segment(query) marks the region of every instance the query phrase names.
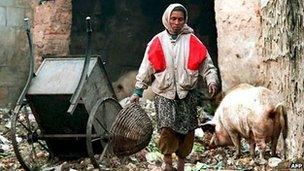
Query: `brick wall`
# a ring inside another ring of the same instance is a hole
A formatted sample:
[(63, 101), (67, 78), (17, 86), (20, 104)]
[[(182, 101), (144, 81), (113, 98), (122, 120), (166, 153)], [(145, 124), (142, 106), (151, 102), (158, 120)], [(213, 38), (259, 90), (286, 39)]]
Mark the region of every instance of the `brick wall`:
[(42, 57), (46, 55), (64, 56), (69, 54), (70, 35), (72, 22), (72, 0), (57, 0), (55, 1), (46, 1), (40, 5), (33, 5), (34, 11), (34, 20), (33, 37), (35, 49), (35, 61), (37, 68), (42, 61)]

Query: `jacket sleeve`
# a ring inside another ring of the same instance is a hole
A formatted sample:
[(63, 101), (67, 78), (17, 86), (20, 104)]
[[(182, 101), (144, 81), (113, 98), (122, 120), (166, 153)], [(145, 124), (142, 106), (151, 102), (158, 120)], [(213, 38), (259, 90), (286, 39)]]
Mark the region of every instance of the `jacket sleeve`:
[(218, 76), (217, 69), (214, 65), (212, 60), (209, 54), (210, 53), (207, 53), (207, 57), (203, 63), (200, 67), (199, 70), (199, 74), (206, 80), (208, 87), (210, 84), (214, 84), (218, 85), (219, 84), (219, 80)]
[(153, 72), (154, 74), (154, 69), (153, 69), (151, 64), (149, 60), (148, 59), (148, 50), (150, 46), (150, 44), (148, 44), (145, 52), (144, 57), (140, 66), (138, 73), (136, 77), (136, 81), (135, 88), (138, 89), (147, 89), (150, 84), (151, 86), (152, 76)]

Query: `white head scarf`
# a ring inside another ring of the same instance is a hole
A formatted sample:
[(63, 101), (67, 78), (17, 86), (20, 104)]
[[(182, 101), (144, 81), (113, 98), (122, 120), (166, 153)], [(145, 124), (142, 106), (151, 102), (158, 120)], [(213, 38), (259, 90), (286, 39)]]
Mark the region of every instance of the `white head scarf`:
[(170, 17), (170, 16), (172, 12), (175, 7), (179, 6), (185, 9), (186, 13), (185, 19), (185, 23), (182, 29), (181, 28), (181, 33), (185, 34), (188, 33), (192, 33), (193, 31), (193, 29), (186, 24), (188, 20), (188, 12), (186, 8), (182, 5), (178, 3), (173, 3), (175, 4), (170, 4), (167, 8), (163, 14), (162, 18), (162, 22), (164, 26), (169, 32), (170, 33), (172, 34), (173, 32), (173, 30), (169, 23)]

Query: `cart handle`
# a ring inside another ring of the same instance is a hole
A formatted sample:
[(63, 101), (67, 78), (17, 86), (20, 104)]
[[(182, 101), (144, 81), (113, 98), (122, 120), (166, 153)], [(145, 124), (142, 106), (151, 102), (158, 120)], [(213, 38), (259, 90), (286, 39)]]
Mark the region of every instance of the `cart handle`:
[(29, 20), (30, 19), (26, 18), (24, 20), (24, 26), (27, 36), (29, 47), (29, 53), (30, 51), (29, 58), (29, 62), (30, 68), (26, 83), (16, 103), (16, 105), (14, 109), (14, 113), (18, 113), (20, 109), (23, 105), (25, 101), (25, 96), (28, 90), (32, 79), (35, 75), (34, 70), (34, 60), (33, 49), (33, 45), (31, 35)]
[(70, 100), (71, 103), (67, 111), (68, 113), (73, 114), (74, 110), (75, 110), (80, 99), (80, 95), (85, 82), (88, 76), (90, 62), (91, 54), (91, 35), (92, 31), (91, 24), (91, 19), (90, 17), (86, 17), (87, 31), (86, 29), (87, 35), (87, 39), (86, 46), (87, 44), (86, 50), (85, 59), (83, 68), (81, 76), (78, 84), (77, 87)]

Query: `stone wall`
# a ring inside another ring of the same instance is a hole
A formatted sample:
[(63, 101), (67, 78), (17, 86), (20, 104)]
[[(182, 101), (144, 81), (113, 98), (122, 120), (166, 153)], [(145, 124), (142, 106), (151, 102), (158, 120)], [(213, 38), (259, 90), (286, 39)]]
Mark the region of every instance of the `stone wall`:
[(28, 62), (28, 47), (26, 34), (23, 28), (23, 19), (26, 17), (33, 18), (33, 12), (31, 8), (31, 4), (26, 0), (0, 0), (0, 65), (0, 107), (6, 106), (10, 103), (14, 103), (18, 97), (25, 83), (29, 67)]
[(218, 32), (218, 62), (222, 80), (222, 88), (224, 92), (237, 84), (246, 82), (251, 84), (258, 85), (262, 83), (263, 79), (260, 75), (260, 66), (262, 62), (260, 42), (261, 30), (260, 0), (254, 0), (250, 1), (246, 0), (215, 0), (216, 24)]
[(288, 114), (288, 158), (291, 159), (299, 158), (303, 157), (304, 151), (304, 145), (303, 141), (304, 133), (304, 97), (304, 42), (304, 25), (303, 21), (304, 15), (304, 0), (298, 0), (290, 1), (288, 0), (271, 0), (266, 2), (262, 9), (262, 29), (263, 58), (264, 64), (262, 69), (265, 80), (265, 85), (277, 93), (281, 95)]

